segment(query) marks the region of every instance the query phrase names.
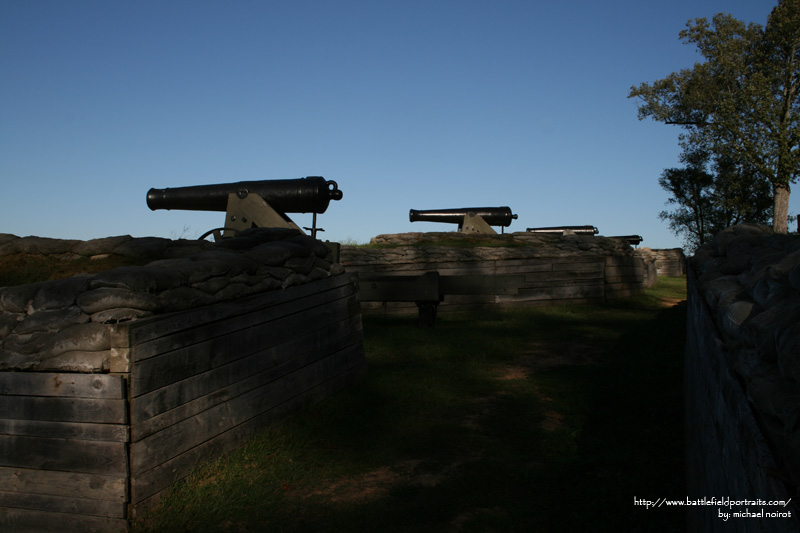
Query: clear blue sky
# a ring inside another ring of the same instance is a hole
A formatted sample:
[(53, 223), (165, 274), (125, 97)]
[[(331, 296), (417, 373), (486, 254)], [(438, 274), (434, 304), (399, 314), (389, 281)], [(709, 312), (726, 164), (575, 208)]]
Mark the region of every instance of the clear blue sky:
[[(520, 216), (507, 231), (547, 225), (595, 225), (603, 235), (640, 234), (646, 247), (669, 248), (682, 244), (657, 217), (668, 197), (656, 183), (663, 169), (678, 166), (677, 128), (637, 119), (636, 101), (627, 98), (630, 86), (659, 79), (700, 59), (692, 46), (681, 44), (677, 35), (689, 19), (727, 12), (742, 20), (764, 24), (777, 0), (561, 1), (468, 0), (334, 1), (207, 1), (3, 0), (0, 4), (0, 233), (82, 239), (121, 235), (193, 238), (223, 222), (224, 214), (149, 210), (145, 202), (147, 189), (247, 180), (295, 178), (318, 175), (337, 181), (345, 197), (319, 216), (323, 239), (366, 242), (375, 234), (414, 231), (452, 231), (456, 226), (408, 222), (408, 210), (508, 205)], [(790, 214), (800, 213), (798, 192), (791, 197)], [(300, 225), (310, 225), (311, 214), (291, 216)]]

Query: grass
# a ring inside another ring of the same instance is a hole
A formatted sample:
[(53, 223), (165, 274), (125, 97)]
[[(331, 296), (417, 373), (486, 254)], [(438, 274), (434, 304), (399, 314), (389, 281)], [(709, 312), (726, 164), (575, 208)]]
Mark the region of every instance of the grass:
[(79, 274), (92, 274), (101, 272), (121, 266), (144, 263), (119, 256), (111, 256), (100, 259), (91, 259), (87, 257), (66, 260), (37, 254), (12, 254), (5, 256), (0, 256), (0, 287), (12, 286), (66, 278)]
[(685, 314), (685, 278), (667, 278), (641, 296), (602, 306), (541, 307), (467, 315), (440, 315), (435, 329), (417, 329), (415, 318), (364, 317), (365, 345), (370, 372), (361, 382), (276, 428), (262, 432), (237, 451), (201, 467), (176, 486), (157, 509), (134, 523), (133, 532), (162, 531), (394, 532), (443, 531), (683, 531), (685, 518), (680, 511), (634, 507), (633, 498), (684, 497), (682, 367)]

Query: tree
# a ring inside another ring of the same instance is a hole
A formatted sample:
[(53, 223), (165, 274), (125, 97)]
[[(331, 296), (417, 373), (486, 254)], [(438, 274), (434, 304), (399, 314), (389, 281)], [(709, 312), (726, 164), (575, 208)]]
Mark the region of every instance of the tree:
[(672, 211), (662, 211), (658, 216), (663, 220), (668, 220), (670, 228), (675, 234), (683, 236), (688, 250), (692, 251), (710, 240), (713, 235), (731, 225), (743, 222), (766, 223), (771, 215), (771, 204), (768, 181), (757, 177), (754, 169), (724, 158), (713, 160), (710, 152), (702, 146), (685, 144), (681, 160), (686, 167), (665, 169), (659, 179), (659, 185), (672, 195), (667, 203), (678, 206)]
[[(655, 82), (632, 87), (628, 97), (640, 97), (639, 117), (682, 126), (685, 130), (682, 141), (708, 146), (716, 161), (730, 161), (749, 171), (738, 175), (738, 179), (765, 179), (770, 183), (773, 206), (773, 227), (776, 232), (788, 232), (788, 212), (790, 184), (796, 181), (800, 172), (800, 0), (780, 0), (770, 15), (766, 28), (754, 23), (747, 25), (726, 14), (716, 14), (710, 24), (705, 18), (689, 21), (679, 37), (687, 44), (694, 44), (705, 60)], [(738, 184), (739, 189), (748, 190), (747, 184)]]

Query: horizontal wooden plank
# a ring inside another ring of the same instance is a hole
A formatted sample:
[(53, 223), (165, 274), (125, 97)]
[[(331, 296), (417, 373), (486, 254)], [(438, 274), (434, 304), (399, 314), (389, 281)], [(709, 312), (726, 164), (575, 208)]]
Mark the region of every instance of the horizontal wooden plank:
[(364, 301), (433, 301), (438, 302), (440, 298), (439, 287), (439, 275), (435, 272), (428, 272), (418, 276), (382, 275), (360, 276), (359, 281), (359, 300)]
[(551, 269), (552, 261), (548, 259), (524, 258), (517, 259), (501, 259), (494, 261), (495, 269), (499, 274), (502, 269), (508, 269), (511, 274), (510, 270), (518, 268), (527, 269), (530, 271), (543, 270), (547, 270)]
[(364, 366), (362, 347), (358, 346), (337, 352), (284, 376), (196, 415), (167, 427), (143, 440), (131, 443), (130, 449), (131, 459), (131, 476), (135, 477), (185, 451), (199, 445), (232, 428), (297, 396), (353, 366)]
[(495, 274), (495, 266), (493, 261), (484, 261), (471, 263), (461, 262), (454, 262), (438, 263), (431, 266), (442, 275), (480, 275), (489, 276)]
[(29, 420), (13, 419), (0, 419), (0, 434), (44, 437), (53, 438), (63, 438), (73, 440), (93, 440), (119, 442), (127, 442), (129, 438), (129, 426), (125, 424), (106, 424)]
[(553, 263), (527, 263), (529, 264), (515, 265), (498, 264), (494, 274), (501, 276), (507, 274), (528, 274), (534, 272), (553, 272)]
[(489, 276), (471, 275), (460, 275), (458, 276), (441, 276), (440, 282), (441, 291), (447, 295), (455, 294), (464, 295), (511, 294), (516, 294), (519, 289), (524, 285), (525, 280), (525, 276), (521, 275), (493, 275)]
[(263, 372), (281, 372), (288, 364), (300, 366), (350, 345), (362, 342), (363, 334), (360, 316), (350, 316), (323, 329), (296, 336), (285, 343), (214, 368), (205, 373), (193, 376), (132, 399), (131, 404), (131, 413), (132, 423), (140, 429), (139, 425), (142, 421), (176, 408), (200, 397), (221, 394), (221, 389)]
[(559, 256), (554, 256), (548, 259), (555, 265), (560, 264), (596, 263), (604, 264), (606, 260), (606, 256), (589, 254), (590, 255), (576, 254), (571, 254), (567, 253)]
[(123, 502), (57, 496), (14, 492), (0, 490), (0, 507), (36, 510), (61, 513), (76, 514), (86, 516), (94, 516), (125, 519), (127, 514), (127, 504)]
[(71, 533), (101, 533), (118, 532), (122, 533), (128, 530), (126, 520), (103, 517), (85, 516), (70, 514), (0, 507), (0, 530), (16, 533), (37, 533), (48, 532)]
[(574, 272), (597, 272), (602, 273), (605, 268), (603, 261), (592, 261), (590, 262), (575, 262), (553, 263), (553, 272), (560, 272), (565, 271)]
[(127, 502), (128, 490), (127, 475), (110, 476), (106, 475), (49, 470), (41, 470), (25, 468), (0, 467), (0, 486), (3, 490), (47, 495), (73, 497), (79, 494), (81, 498), (119, 502)]
[(530, 273), (525, 276), (525, 281), (527, 285), (548, 283), (550, 284), (562, 282), (578, 282), (585, 281), (591, 283), (603, 283), (604, 275), (602, 271), (596, 272), (582, 272), (560, 271), (558, 272), (552, 272)]
[(365, 365), (360, 365), (348, 369), (313, 388), (291, 398), (285, 402), (185, 452), (131, 479), (132, 502), (138, 507), (143, 501), (145, 506), (153, 506), (157, 501), (157, 496), (170, 487), (172, 483), (185, 477), (194, 469), (206, 461), (212, 460), (243, 445), (255, 431), (262, 430), (283, 421), (292, 414), (317, 402), (350, 385), (365, 372)]
[(329, 291), (347, 287), (355, 290), (355, 276), (348, 273), (305, 284), (268, 292), (228, 302), (223, 302), (190, 310), (138, 320), (130, 323), (128, 332), (131, 345), (141, 345), (151, 340), (178, 332), (205, 322), (213, 323), (223, 320), (231, 319), (257, 311), (266, 312), (273, 307), (279, 307), (287, 303)]
[(91, 374), (36, 372), (0, 372), (0, 395), (20, 395), (110, 399), (124, 399), (126, 393), (125, 382), (122, 376), (103, 374)]
[(122, 424), (127, 423), (126, 400), (108, 399), (68, 398), (23, 396), (0, 396), (0, 419), (46, 420), (55, 421)]
[(66, 439), (59, 439), (6, 435), (0, 435), (0, 466), (101, 474), (111, 476), (127, 474), (127, 447), (126, 443), (95, 441), (73, 441)]
[(340, 323), (340, 329), (330, 328), (268, 350), (278, 353), (259, 353), (160, 389), (132, 400), (131, 406), (132, 426), (132, 440), (137, 441), (153, 433), (273, 380), (285, 374), (307, 365), (328, 354), (361, 342), (357, 335), (360, 331), (360, 322), (357, 317)]
[(352, 299), (339, 299), (324, 305), (310, 307), (303, 314), (293, 314), (273, 320), (268, 323), (226, 333), (221, 336), (197, 344), (187, 345), (135, 363), (131, 377), (131, 397), (137, 397), (170, 384), (204, 372), (232, 361), (289, 341), (302, 332), (324, 329), (334, 320), (338, 320), (341, 316), (351, 313), (357, 302), (353, 295)]

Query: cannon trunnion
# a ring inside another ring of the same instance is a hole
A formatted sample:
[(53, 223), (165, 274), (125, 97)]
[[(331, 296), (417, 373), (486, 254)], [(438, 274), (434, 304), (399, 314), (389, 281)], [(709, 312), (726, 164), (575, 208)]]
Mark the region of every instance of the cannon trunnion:
[[(152, 188), (147, 192), (147, 205), (152, 210), (165, 209), (169, 210), (226, 211), (225, 227), (209, 231), (201, 239), (214, 232), (215, 238), (224, 237), (251, 227), (283, 227), (301, 229), (288, 217), (287, 213), (313, 213), (312, 235), (316, 238), (316, 232), (323, 230), (316, 228), (316, 215), (326, 211), (331, 200), (340, 200), (343, 195), (335, 181), (316, 176), (296, 179), (250, 181), (160, 189)], [(220, 235), (222, 229), (225, 233)]]

